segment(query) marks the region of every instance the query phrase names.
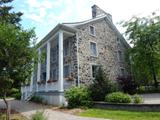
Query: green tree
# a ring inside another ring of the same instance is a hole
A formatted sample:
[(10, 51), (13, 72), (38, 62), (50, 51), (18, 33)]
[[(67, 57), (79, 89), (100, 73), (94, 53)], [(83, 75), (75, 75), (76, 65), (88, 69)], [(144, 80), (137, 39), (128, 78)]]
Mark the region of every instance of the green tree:
[(96, 75), (94, 80), (93, 78), (93, 82), (89, 87), (90, 95), (93, 100), (96, 101), (104, 101), (106, 94), (113, 92), (115, 92), (119, 90), (118, 85), (116, 81), (112, 82), (114, 81), (109, 80), (102, 67), (98, 67), (96, 71)]
[(17, 26), (21, 25), (20, 24), (19, 21), (20, 23), (21, 19), (20, 17), (22, 16), (22, 13), (20, 12), (14, 12), (12, 11), (13, 7), (12, 6), (8, 6), (8, 3), (12, 2), (14, 0), (0, 0), (0, 21), (3, 23), (8, 23), (13, 24)]
[(150, 84), (154, 82), (154, 85), (157, 89), (158, 85), (158, 80), (160, 73), (160, 16), (156, 16), (156, 15), (154, 12), (151, 16), (147, 17), (141, 17), (143, 18), (138, 17), (134, 17), (130, 20), (126, 22), (123, 23), (123, 27), (127, 28), (125, 34), (126, 36), (133, 46), (128, 52), (127, 54), (128, 58), (130, 61), (130, 67), (135, 80), (141, 84), (142, 83), (146, 84)]
[[(0, 23), (0, 86), (1, 84), (0, 91), (0, 97), (2, 97), (6, 104), (7, 110), (8, 112), (8, 103), (6, 99), (7, 95), (11, 90), (11, 89), (15, 83), (18, 87), (19, 85), (20, 87), (21, 83), (25, 83), (30, 81), (30, 77), (33, 67), (34, 61), (33, 61), (36, 54), (32, 43), (34, 43), (35, 37), (34, 30), (24, 30), (21, 28), (17, 28), (15, 25), (11, 24), (5, 24)], [(9, 120), (9, 118), (6, 119)]]

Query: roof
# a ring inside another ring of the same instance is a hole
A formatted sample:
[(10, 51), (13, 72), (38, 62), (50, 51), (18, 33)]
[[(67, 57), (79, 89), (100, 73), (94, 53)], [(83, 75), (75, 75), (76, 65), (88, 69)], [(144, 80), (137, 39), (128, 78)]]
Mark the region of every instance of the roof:
[(61, 23), (64, 25), (71, 27), (75, 27), (76, 28), (78, 26), (84, 25), (90, 23), (90, 22), (94, 22), (99, 20), (104, 19), (109, 26), (117, 35), (121, 40), (126, 47), (129, 48), (130, 48), (130, 46), (126, 41), (122, 35), (113, 23), (110, 19), (108, 15), (106, 14), (102, 14), (104, 15), (99, 15), (98, 17), (91, 19), (79, 22), (65, 23)]
[(129, 48), (130, 48), (130, 45), (129, 45), (121, 34), (113, 23), (110, 19), (108, 15), (107, 14), (104, 14), (100, 15), (95, 18), (79, 22), (65, 23), (60, 24), (56, 25), (56, 27), (51, 30), (38, 44), (37, 47), (38, 47), (48, 40), (50, 37), (60, 30), (60, 29), (65, 30), (69, 32), (73, 32), (73, 33), (77, 31), (76, 27), (87, 24), (91, 22), (94, 22), (99, 20), (104, 19), (109, 26), (117, 35), (121, 40), (126, 47)]
[(76, 22), (66, 23), (62, 23), (62, 24), (67, 26), (74, 27), (86, 24), (92, 22), (105, 18), (107, 15), (103, 14), (104, 15), (101, 15), (93, 19), (85, 20), (86, 21)]
[(56, 34), (59, 30), (63, 30), (74, 33), (77, 31), (76, 28), (70, 27), (63, 24), (57, 24), (56, 27), (55, 27), (42, 39), (37, 45), (37, 47), (41, 46), (42, 44), (46, 42), (49, 38)]

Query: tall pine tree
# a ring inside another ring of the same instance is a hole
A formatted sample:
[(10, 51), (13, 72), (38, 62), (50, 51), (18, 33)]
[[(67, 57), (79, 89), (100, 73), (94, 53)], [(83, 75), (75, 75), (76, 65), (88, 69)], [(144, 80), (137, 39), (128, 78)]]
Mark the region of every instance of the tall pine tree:
[(20, 23), (19, 23), (21, 20), (21, 16), (24, 15), (20, 12), (13, 12), (12, 10), (12, 12), (10, 11), (14, 8), (11, 6), (7, 4), (13, 2), (13, 0), (0, 0), (0, 22), (3, 23), (8, 23), (13, 24), (17, 26), (20, 26)]

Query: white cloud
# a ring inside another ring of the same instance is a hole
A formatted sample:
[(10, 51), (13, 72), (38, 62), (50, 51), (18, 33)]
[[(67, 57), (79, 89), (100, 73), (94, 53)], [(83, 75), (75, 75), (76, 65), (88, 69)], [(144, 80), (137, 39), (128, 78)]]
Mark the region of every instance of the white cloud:
[[(48, 31), (44, 31), (44, 33), (46, 33), (50, 31), (56, 24), (64, 22), (73, 22), (85, 20), (91, 18), (91, 6), (94, 4), (98, 5), (101, 8), (105, 11), (111, 14), (112, 14), (114, 24), (115, 23), (119, 22), (122, 20), (126, 20), (130, 18), (134, 15), (147, 15), (151, 13), (153, 11), (160, 9), (160, 1), (158, 0), (129, 0), (101, 0), (26, 0), (25, 5), (26, 3), (27, 7), (24, 13), (25, 18), (35, 21), (40, 26), (44, 26), (46, 27)], [(119, 26), (118, 27), (122, 30)]]

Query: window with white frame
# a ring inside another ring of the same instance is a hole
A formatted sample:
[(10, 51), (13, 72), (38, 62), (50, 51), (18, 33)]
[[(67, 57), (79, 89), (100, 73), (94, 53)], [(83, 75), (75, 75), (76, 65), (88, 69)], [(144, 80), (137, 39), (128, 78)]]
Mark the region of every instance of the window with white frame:
[(64, 68), (64, 78), (66, 78), (70, 76), (70, 66), (69, 65), (65, 65)]
[(92, 68), (92, 77), (95, 78), (98, 70), (100, 66), (98, 65), (93, 65), (91, 66)]
[(90, 34), (95, 36), (95, 27), (94, 26), (90, 26), (89, 29)]
[(70, 45), (69, 40), (64, 40), (64, 49), (63, 54), (64, 52), (64, 57), (68, 55), (69, 55), (70, 47)]
[(90, 42), (90, 52), (91, 56), (96, 57), (97, 57), (97, 44), (93, 42)]

